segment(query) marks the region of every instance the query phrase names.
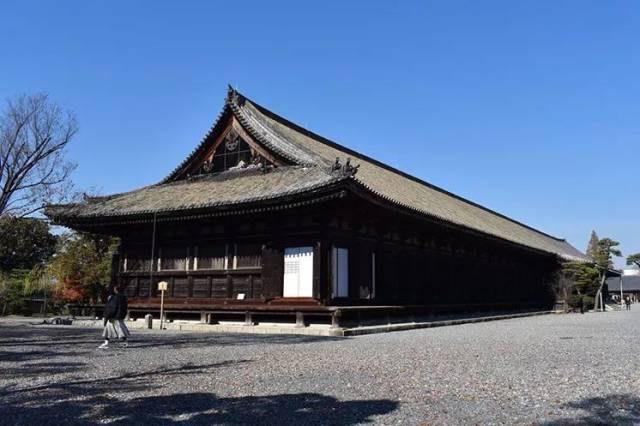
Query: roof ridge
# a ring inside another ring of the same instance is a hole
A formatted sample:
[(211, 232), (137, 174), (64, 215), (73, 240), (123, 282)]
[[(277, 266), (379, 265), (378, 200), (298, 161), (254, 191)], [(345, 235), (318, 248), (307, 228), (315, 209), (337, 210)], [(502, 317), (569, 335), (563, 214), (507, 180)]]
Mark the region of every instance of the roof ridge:
[[(183, 161), (178, 164), (168, 175), (156, 184), (161, 184), (168, 183), (180, 170), (184, 168), (187, 164), (193, 157), (204, 145), (207, 141), (219, 123), (222, 118), (229, 108), (228, 102), (226, 98), (224, 104), (215, 120), (201, 140), (191, 152), (185, 157)], [(233, 90), (230, 85), (228, 89)]]
[[(247, 116), (243, 111), (237, 97), (232, 95), (229, 99), (228, 104), (233, 113), (240, 123), (254, 139), (280, 156), (294, 163), (301, 165), (314, 165), (315, 163), (295, 155), (282, 149), (267, 138), (268, 134), (267, 133), (268, 129), (262, 129), (262, 132), (257, 129), (250, 121), (251, 118), (255, 121), (255, 119)], [(303, 147), (296, 147), (311, 156)], [(279, 137), (276, 135), (270, 135), (273, 137)], [(237, 95), (237, 91), (232, 92)], [(289, 142), (295, 145), (295, 143)]]
[[(157, 184), (164, 184), (170, 182), (180, 171), (184, 169), (193, 158), (196, 153), (204, 146), (220, 123), (226, 113), (229, 112), (235, 116), (243, 127), (247, 130), (249, 134), (266, 147), (273, 151), (277, 155), (296, 164), (310, 166), (316, 164), (301, 158), (298, 158), (272, 144), (267, 138), (251, 124), (240, 108), (242, 100), (248, 99), (229, 84), (228, 84), (226, 96), (221, 110), (209, 129), (201, 139), (199, 143), (187, 155), (170, 173)], [(306, 150), (301, 148), (306, 154)]]
[(566, 239), (554, 236), (543, 231), (539, 230), (487, 207), (444, 189), (440, 187), (382, 162), (367, 155), (354, 150), (302, 127), (288, 119), (282, 116), (277, 114), (247, 97), (235, 89), (230, 87), (237, 99), (238, 96), (249, 102), (256, 107), (259, 111), (282, 124), (292, 128), (297, 131), (322, 143), (350, 154), (361, 158), (378, 166), (442, 193), (457, 199), (468, 204), (481, 209), (516, 224), (524, 227), (537, 233), (561, 242), (566, 242)]

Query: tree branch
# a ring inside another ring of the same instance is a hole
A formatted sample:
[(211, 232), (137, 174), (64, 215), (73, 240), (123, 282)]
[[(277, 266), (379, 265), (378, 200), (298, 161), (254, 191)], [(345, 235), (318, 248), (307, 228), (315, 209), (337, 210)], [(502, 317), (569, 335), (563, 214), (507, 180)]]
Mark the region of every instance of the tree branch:
[[(31, 214), (41, 209), (43, 204), (53, 197), (57, 196), (64, 197), (64, 187), (76, 165), (64, 159), (65, 148), (77, 132), (77, 123), (73, 114), (64, 112), (58, 105), (49, 101), (46, 95), (40, 94), (32, 96), (22, 96), (8, 102), (7, 109), (0, 117), (0, 214)], [(40, 206), (34, 209), (34, 204)]]

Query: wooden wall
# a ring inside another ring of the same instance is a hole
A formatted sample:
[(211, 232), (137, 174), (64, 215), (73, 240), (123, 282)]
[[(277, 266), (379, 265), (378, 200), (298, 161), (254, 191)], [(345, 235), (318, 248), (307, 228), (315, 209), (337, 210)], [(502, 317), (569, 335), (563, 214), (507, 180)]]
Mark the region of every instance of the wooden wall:
[[(218, 218), (209, 220), (164, 222), (158, 224), (156, 239), (158, 245), (169, 243), (195, 245), (210, 241), (230, 243), (249, 243), (262, 245), (262, 267), (254, 270), (231, 271), (180, 271), (154, 272), (154, 285), (149, 286), (149, 272), (120, 272), (114, 279), (126, 288), (126, 294), (135, 299), (156, 298), (155, 284), (162, 279), (170, 283), (170, 298), (216, 302), (226, 299), (235, 299), (240, 292), (248, 299), (265, 302), (282, 296), (283, 276), (283, 251), (285, 247), (314, 246), (314, 298), (327, 305), (454, 305), (511, 304), (515, 306), (551, 306), (554, 297), (550, 289), (549, 278), (558, 266), (554, 256), (530, 250), (389, 210), (354, 197), (310, 207), (252, 216)], [(349, 298), (331, 300), (331, 250), (333, 246), (349, 248)], [(137, 225), (116, 230), (123, 240), (122, 251), (132, 244), (151, 244), (151, 225)], [(375, 253), (375, 298), (370, 297), (372, 278), (371, 253)]]

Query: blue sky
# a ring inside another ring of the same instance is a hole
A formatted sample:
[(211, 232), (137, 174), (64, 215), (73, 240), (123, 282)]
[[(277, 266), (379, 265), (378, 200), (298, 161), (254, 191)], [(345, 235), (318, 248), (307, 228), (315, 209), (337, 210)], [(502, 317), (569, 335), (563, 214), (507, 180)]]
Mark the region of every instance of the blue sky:
[(0, 97), (43, 91), (78, 115), (81, 130), (70, 146), (69, 156), (80, 164), (73, 178), (80, 188), (91, 188), (105, 194), (133, 189), (162, 179), (195, 147), (217, 116), (229, 82), (256, 101), (318, 133), (551, 234), (564, 237), (584, 251), (591, 229), (620, 241), (624, 253), (640, 252), (640, 173), (640, 2), (630, 1), (349, 1), (296, 2), (26, 1), (0, 3)]

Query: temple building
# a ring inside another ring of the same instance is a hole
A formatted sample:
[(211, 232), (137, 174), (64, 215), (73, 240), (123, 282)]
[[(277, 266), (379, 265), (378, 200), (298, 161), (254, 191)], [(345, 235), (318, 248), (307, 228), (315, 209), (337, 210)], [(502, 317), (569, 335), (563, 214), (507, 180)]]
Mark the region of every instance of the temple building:
[(159, 311), (158, 281), (169, 283), (164, 306), (168, 313), (199, 313), (210, 322), (226, 315), (243, 314), (250, 323), (285, 315), (297, 317), (298, 323), (317, 321), (345, 322), (390, 315), (429, 314), (444, 312), (544, 310), (554, 305), (554, 275), (562, 261), (587, 258), (563, 239), (554, 237), (428, 183), (307, 130), (270, 111), (230, 88), (219, 117), (194, 151), (159, 183), (129, 192), (88, 199), (84, 203), (48, 206), (45, 213), (56, 223), (80, 231), (118, 236), (122, 243), (113, 263), (113, 285), (121, 286), (129, 298), (130, 309), (140, 314)]
[(634, 265), (634, 266), (624, 269), (620, 275), (607, 278), (606, 282), (608, 289), (608, 294), (610, 298), (618, 301), (627, 297), (628, 297), (635, 303), (640, 301), (640, 268)]

